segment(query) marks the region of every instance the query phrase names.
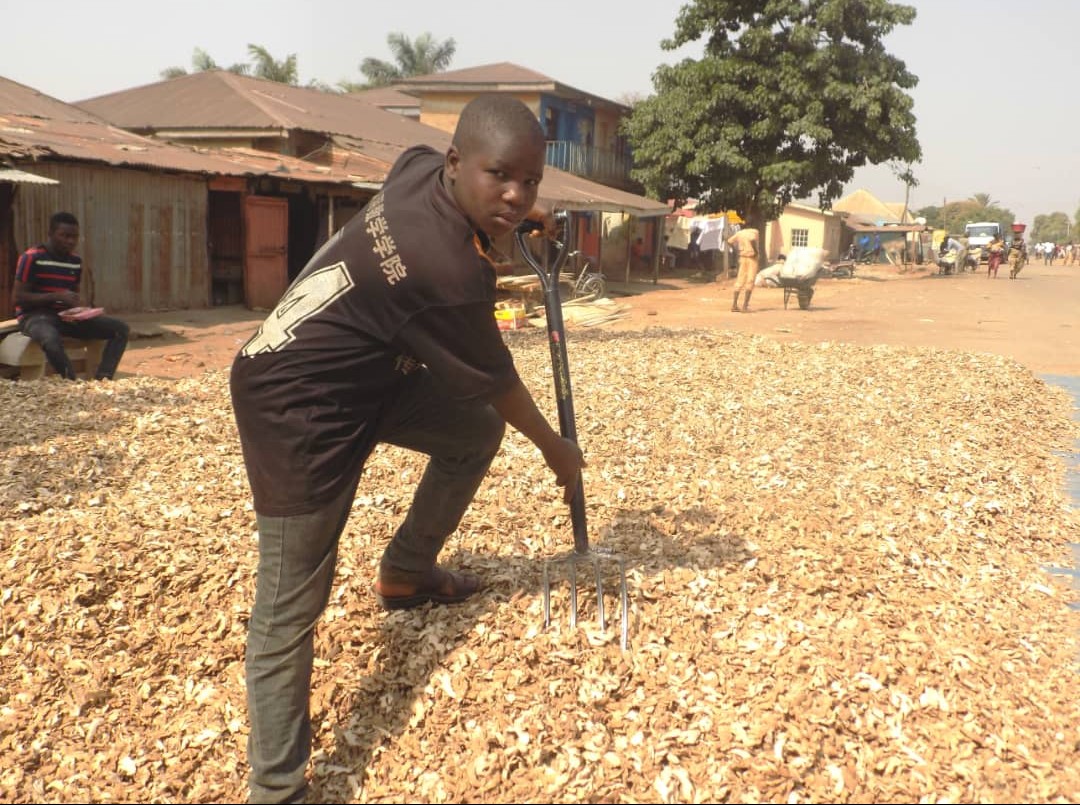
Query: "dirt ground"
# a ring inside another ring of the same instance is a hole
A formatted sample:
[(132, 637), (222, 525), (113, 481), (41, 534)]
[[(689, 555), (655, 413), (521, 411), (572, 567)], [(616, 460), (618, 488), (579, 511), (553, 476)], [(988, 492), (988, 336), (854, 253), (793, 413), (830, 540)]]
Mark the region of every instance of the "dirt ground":
[[(656, 284), (647, 279), (611, 283), (611, 297), (630, 308), (628, 317), (599, 326), (611, 331), (645, 329), (651, 327), (735, 330), (790, 341), (926, 346), (998, 354), (1013, 358), (1037, 373), (1080, 375), (1080, 266), (1030, 264), (1016, 280), (1010, 280), (1006, 269), (994, 280), (982, 272), (943, 277), (928, 267), (914, 267), (904, 272), (892, 266), (859, 266), (854, 278), (819, 280), (809, 310), (800, 310), (793, 297), (785, 310), (782, 288), (755, 288), (749, 313), (732, 313), (731, 308), (733, 278), (705, 278), (682, 271), (662, 276)], [(232, 306), (211, 309), (146, 313), (124, 317), (133, 325), (133, 338), (120, 373), (177, 378), (228, 367), (238, 349), (266, 314)]]

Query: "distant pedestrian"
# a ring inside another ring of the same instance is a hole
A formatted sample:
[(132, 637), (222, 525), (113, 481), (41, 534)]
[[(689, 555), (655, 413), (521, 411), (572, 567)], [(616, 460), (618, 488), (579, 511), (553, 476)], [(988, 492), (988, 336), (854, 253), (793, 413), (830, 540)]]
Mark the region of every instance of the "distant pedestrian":
[(1015, 279), (1026, 263), (1027, 253), (1026, 243), (1020, 233), (1015, 233), (1009, 250), (1010, 274), (1010, 279)]
[(728, 245), (736, 247), (738, 251), (739, 261), (738, 273), (734, 287), (734, 294), (732, 306), (732, 312), (739, 312), (738, 299), (740, 290), (745, 291), (742, 307), (743, 312), (747, 312), (758, 268), (758, 230), (753, 228), (741, 228), (726, 240)]
[(988, 246), (988, 278), (996, 278), (998, 269), (1003, 259), (1005, 251), (1005, 244), (1003, 239), (997, 234)]

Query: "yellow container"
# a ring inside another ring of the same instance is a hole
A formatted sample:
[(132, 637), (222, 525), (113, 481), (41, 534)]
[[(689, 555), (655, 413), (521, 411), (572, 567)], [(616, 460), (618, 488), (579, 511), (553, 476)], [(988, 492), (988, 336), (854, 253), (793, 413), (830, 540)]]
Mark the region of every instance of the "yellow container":
[(520, 307), (506, 307), (495, 309), (495, 316), (499, 329), (506, 330), (520, 329), (526, 326), (526, 317), (524, 309)]

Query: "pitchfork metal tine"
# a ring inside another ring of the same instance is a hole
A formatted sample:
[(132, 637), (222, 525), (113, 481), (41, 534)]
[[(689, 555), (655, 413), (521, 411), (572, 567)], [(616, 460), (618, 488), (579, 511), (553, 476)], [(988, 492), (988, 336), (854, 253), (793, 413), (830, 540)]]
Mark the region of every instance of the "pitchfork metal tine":
[(571, 560), (570, 565), (570, 584), (571, 606), (570, 622), (571, 628), (576, 627), (577, 623), (578, 608), (577, 593), (577, 584), (576, 561)]
[(593, 561), (596, 580), (598, 604), (598, 620), (601, 631), (606, 629), (606, 625), (603, 595), (603, 585), (600, 564), (597, 558), (593, 555)]
[(551, 625), (551, 576), (548, 563), (544, 562), (543, 565), (543, 628), (548, 629)]
[[(563, 215), (565, 226), (564, 242), (558, 243), (559, 255), (546, 271), (536, 260), (524, 240), (525, 233), (537, 226), (525, 224), (514, 233), (520, 251), (539, 278), (543, 292), (561, 435), (577, 443), (577, 436), (565, 341), (565, 331), (559, 294), (559, 280), (561, 267), (573, 238), (569, 218)], [(570, 626), (577, 627), (578, 616), (577, 562), (587, 559), (592, 561), (596, 580), (598, 617), (601, 630), (607, 630), (604, 601), (604, 589), (600, 556), (589, 549), (583, 485), (580, 475), (570, 502), (571, 521), (573, 526), (574, 548), (572, 553), (560, 560), (569, 562), (570, 598)], [(607, 558), (615, 559), (619, 571), (621, 607), (621, 648), (627, 650), (629, 638), (629, 601), (625, 562), (622, 558), (608, 554)], [(550, 562), (545, 562), (543, 570), (544, 627), (550, 627)]]

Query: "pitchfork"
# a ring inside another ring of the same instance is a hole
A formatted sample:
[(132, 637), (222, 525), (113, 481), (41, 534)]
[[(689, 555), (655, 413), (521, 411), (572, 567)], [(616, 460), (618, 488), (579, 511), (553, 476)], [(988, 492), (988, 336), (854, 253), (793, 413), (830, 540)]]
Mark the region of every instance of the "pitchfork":
[[(526, 236), (541, 231), (541, 225), (531, 221), (524, 222), (516, 229), (515, 236), (520, 251), (539, 279), (543, 294), (561, 436), (578, 443), (565, 339), (565, 330), (559, 288), (560, 272), (568, 254), (568, 249), (573, 240), (570, 219), (564, 212), (556, 216), (562, 226), (562, 241), (552, 240), (559, 252), (552, 262), (545, 244), (545, 263), (551, 263), (547, 270), (537, 261), (525, 240)], [(570, 584), (570, 626), (576, 628), (578, 615), (577, 586), (578, 565), (591, 563), (596, 581), (598, 604), (598, 619), (601, 630), (606, 629), (601, 562), (614, 562), (618, 568), (621, 605), (621, 649), (627, 650), (629, 630), (629, 604), (625, 560), (611, 552), (591, 550), (588, 539), (583, 481), (579, 472), (576, 489), (570, 503), (574, 549), (563, 556), (544, 562), (543, 574), (544, 626), (549, 628), (551, 621), (551, 570), (553, 566), (566, 565)]]

